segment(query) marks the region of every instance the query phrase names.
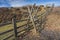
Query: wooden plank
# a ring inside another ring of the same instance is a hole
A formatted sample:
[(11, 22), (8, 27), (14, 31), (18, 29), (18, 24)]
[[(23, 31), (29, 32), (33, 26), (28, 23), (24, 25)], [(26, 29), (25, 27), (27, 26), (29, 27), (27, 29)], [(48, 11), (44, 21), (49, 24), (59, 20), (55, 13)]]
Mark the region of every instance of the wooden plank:
[(12, 22), (14, 26), (14, 32), (15, 40), (18, 40), (17, 33), (17, 29), (16, 20), (16, 16), (15, 14), (12, 20)]
[(32, 14), (33, 10), (32, 9), (30, 10), (28, 6), (28, 8), (29, 16), (31, 21), (34, 28), (34, 33), (32, 34), (34, 34), (38, 33), (36, 31), (36, 26), (34, 22), (34, 20)]
[(29, 28), (29, 30), (25, 29), (23, 30), (26, 32), (23, 32), (23, 33), (18, 35), (18, 37), (23, 36), (24, 38), (24, 33), (30, 32), (29, 31), (34, 28), (33, 27)]
[(3, 35), (9, 32), (13, 31), (13, 29), (9, 30), (8, 30), (4, 32), (0, 33), (0, 35)]
[[(10, 21), (6, 23), (2, 23), (1, 22), (0, 27), (2, 27), (6, 25), (12, 24), (12, 22)], [(25, 19), (23, 20), (18, 21), (20, 20), (16, 20), (16, 23), (26, 21), (29, 19)]]
[(14, 34), (13, 34), (8, 37), (2, 40), (6, 40), (14, 36)]
[[(18, 32), (16, 33), (18, 33), (22, 32), (30, 28), (34, 28), (32, 26), (34, 25), (32, 25), (27, 28), (25, 28), (21, 30)], [(28, 31), (29, 31), (30, 30), (28, 30)]]
[[(13, 31), (13, 29), (9, 30), (8, 30), (4, 32), (0, 33), (0, 35), (3, 35), (9, 32)], [(27, 25), (28, 24), (25, 24), (23, 25), (16, 28), (18, 29)], [(33, 22), (28, 23), (31, 24)]]

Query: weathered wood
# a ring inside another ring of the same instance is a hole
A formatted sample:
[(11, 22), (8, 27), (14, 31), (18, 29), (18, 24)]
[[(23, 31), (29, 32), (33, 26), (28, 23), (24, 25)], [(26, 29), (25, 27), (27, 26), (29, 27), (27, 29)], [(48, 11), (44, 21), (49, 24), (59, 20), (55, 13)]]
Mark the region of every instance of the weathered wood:
[[(9, 39), (11, 37), (14, 35), (15, 36), (15, 40), (18, 40), (18, 37), (19, 35), (16, 35), (24, 31), (27, 33), (28, 32), (32, 29), (34, 28), (34, 32), (33, 33), (35, 34), (36, 33), (38, 32), (40, 33), (44, 29), (44, 25), (46, 24), (46, 17), (49, 15), (48, 13), (50, 13), (52, 11), (52, 9), (54, 7), (54, 5), (51, 8), (50, 10), (46, 10), (46, 12), (45, 13), (43, 13), (41, 15), (38, 16), (37, 13), (38, 13), (38, 8), (36, 9), (36, 8), (35, 9), (33, 7), (30, 10), (28, 6), (28, 12), (29, 12), (29, 16), (28, 16), (29, 18), (25, 20), (22, 20), (22, 21), (27, 21), (27, 24), (23, 25), (19, 27), (18, 28), (16, 24), (17, 22), (16, 22), (16, 15), (14, 15), (13, 19), (12, 19), (12, 22), (14, 26), (14, 34), (8, 36), (10, 36), (4, 39), (5, 40)], [(7, 33), (11, 32), (11, 31), (13, 31), (13, 29), (7, 31), (6, 32), (0, 33), (0, 35), (6, 34)], [(18, 29), (22, 27), (22, 28), (25, 28), (24, 29), (17, 32), (17, 29)], [(25, 33), (22, 34), (20, 34), (20, 36), (23, 36), (24, 37), (25, 36)], [(39, 16), (42, 17), (40, 19), (38, 18)], [(30, 25), (32, 21), (32, 25)], [(34, 15), (31, 14), (34, 13)], [(35, 5), (34, 5), (35, 8)], [(33, 17), (33, 16), (35, 16)], [(30, 21), (31, 20), (31, 22)], [(34, 25), (32, 26), (32, 25)], [(26, 26), (24, 27), (24, 26)], [(21, 20), (20, 20), (21, 21)], [(23, 27), (22, 26), (23, 26)]]
[(33, 12), (32, 8), (31, 11), (28, 6), (28, 8), (29, 15), (31, 22), (32, 20), (32, 24), (34, 28), (34, 31), (33, 36), (36, 32), (37, 34), (36, 30), (36, 26), (34, 22), (34, 21), (32, 14), (32, 10)]
[(16, 15), (14, 15), (12, 21), (14, 28), (14, 32), (15, 40), (18, 40), (17, 31), (16, 19)]

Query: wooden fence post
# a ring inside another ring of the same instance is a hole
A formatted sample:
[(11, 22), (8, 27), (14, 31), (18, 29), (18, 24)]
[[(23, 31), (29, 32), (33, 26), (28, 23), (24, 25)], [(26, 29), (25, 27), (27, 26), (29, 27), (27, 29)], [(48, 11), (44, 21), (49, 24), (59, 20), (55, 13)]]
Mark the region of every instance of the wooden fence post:
[(38, 7), (36, 10), (35, 6), (36, 8), (36, 4), (34, 4), (30, 10), (28, 6), (28, 8), (29, 16), (34, 28), (33, 31), (33, 35), (39, 35), (39, 33), (36, 26), (34, 17), (33, 17), (32, 13), (34, 13), (37, 20), (39, 18), (37, 17)]
[(34, 20), (32, 14), (33, 10), (32, 9), (30, 10), (28, 6), (28, 8), (29, 16), (34, 28), (33, 31), (34, 29), (33, 34), (34, 36), (37, 32), (36, 31), (36, 26), (34, 22)]
[(16, 19), (16, 15), (14, 15), (12, 21), (14, 28), (14, 32), (15, 40), (17, 40), (18, 39), (17, 34), (17, 30)]

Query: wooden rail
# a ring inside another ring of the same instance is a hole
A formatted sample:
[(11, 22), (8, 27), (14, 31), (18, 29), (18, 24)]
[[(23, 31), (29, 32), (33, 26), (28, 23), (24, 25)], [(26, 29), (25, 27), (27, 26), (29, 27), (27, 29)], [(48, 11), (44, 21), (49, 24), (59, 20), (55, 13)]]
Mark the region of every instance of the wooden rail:
[[(18, 31), (17, 33), (19, 34), (18, 37), (22, 37), (26, 35), (25, 33), (34, 28), (33, 25), (30, 25), (29, 27), (27, 27), (27, 24), (24, 24), (24, 25), (17, 27), (18, 30), (20, 28), (22, 27), (22, 28), (25, 28), (23, 30)], [(14, 29), (8, 30), (7, 31), (0, 33), (1, 36), (10, 32), (14, 31)], [(12, 34), (5, 38), (3, 39), (6, 40), (14, 36), (14, 34)], [(23, 21), (27, 21), (29, 19), (23, 20)], [(43, 20), (42, 24), (46, 20)], [(39, 19), (34, 21), (37, 22)], [(29, 24), (31, 24), (32, 22), (29, 22)], [(39, 18), (41, 15), (38, 15)], [(22, 34), (19, 34), (20, 33), (23, 32)], [(19, 22), (22, 22), (22, 21), (19, 21)], [(23, 31), (25, 31), (24, 33)], [(8, 24), (5, 24), (8, 25)], [(17, 22), (18, 23), (18, 22)], [(26, 28), (27, 27), (27, 28)]]
[[(2, 39), (0, 38), (0, 39), (1, 40), (7, 40), (12, 37), (13, 37), (13, 39), (11, 40), (16, 39), (14, 40), (18, 40), (18, 37), (21, 37), (22, 38), (28, 34), (27, 32), (28, 32), (32, 29), (34, 29), (34, 27), (38, 29), (36, 30), (40, 32), (44, 29), (44, 25), (46, 24), (46, 19), (47, 21), (46, 16), (47, 16), (49, 11), (45, 13), (43, 13), (39, 15), (37, 15), (37, 20), (34, 21), (32, 14), (32, 10), (31, 13), (29, 9), (30, 16), (29, 14), (29, 16), (30, 18), (18, 21), (17, 21), (15, 17), (13, 17), (13, 22), (14, 28), (6, 31), (4, 32), (0, 32), (0, 37), (2, 36), (5, 35), (9, 35), (7, 36), (6, 37)], [(16, 23), (20, 22), (24, 22), (22, 21), (28, 21), (30, 22), (21, 26), (17, 27)], [(11, 22), (7, 22), (9, 23), (0, 24), (0, 27), (2, 27), (6, 25), (13, 24)], [(18, 29), (22, 28), (24, 29), (17, 31)], [(32, 19), (31, 20), (31, 21), (28, 20)], [(37, 13), (37, 10), (36, 11)], [(35, 14), (36, 14), (36, 13), (35, 12)], [(41, 18), (38, 18), (39, 17)], [(14, 20), (14, 18), (15, 18), (15, 19)], [(30, 25), (31, 24), (33, 25)], [(27, 27), (27, 25), (28, 25), (28, 26)], [(43, 27), (42, 28), (42, 26), (43, 26)], [(21, 33), (22, 32), (24, 33)], [(8, 33), (9, 34), (7, 34), (7, 33)], [(19, 34), (19, 35), (18, 36), (18, 34)]]

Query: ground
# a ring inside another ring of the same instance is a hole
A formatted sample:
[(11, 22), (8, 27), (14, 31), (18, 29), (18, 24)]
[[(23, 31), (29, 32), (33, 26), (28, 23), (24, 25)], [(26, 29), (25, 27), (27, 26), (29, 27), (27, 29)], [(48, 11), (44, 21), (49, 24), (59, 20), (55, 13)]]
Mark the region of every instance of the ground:
[(58, 13), (52, 13), (48, 15), (47, 18), (46, 24), (44, 30), (42, 30), (41, 34), (40, 32), (40, 37), (38, 36), (32, 35), (32, 33), (31, 33), (27, 36), (25, 36), (27, 37), (22, 40), (60, 40), (60, 14)]

